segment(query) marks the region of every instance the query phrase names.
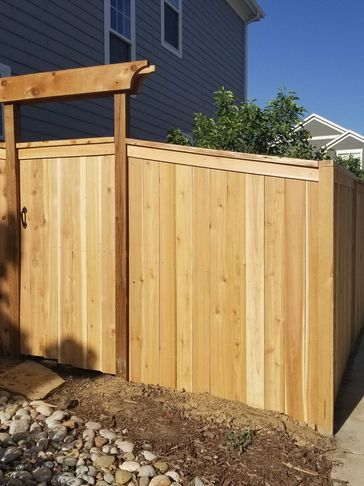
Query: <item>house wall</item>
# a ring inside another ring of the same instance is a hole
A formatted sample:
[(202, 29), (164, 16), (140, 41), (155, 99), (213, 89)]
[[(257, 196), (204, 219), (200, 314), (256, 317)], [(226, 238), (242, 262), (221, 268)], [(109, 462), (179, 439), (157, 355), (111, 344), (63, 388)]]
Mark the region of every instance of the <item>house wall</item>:
[[(170, 126), (178, 126), (187, 132), (190, 128), (194, 111), (201, 111), (211, 115), (213, 110), (212, 93), (222, 85), (235, 91), (241, 99), (245, 91), (244, 67), (245, 49), (245, 24), (230, 6), (220, 0), (183, 1), (183, 58), (181, 59), (161, 46), (160, 0), (143, 2), (136, 0), (136, 55), (138, 59), (146, 58), (158, 66), (158, 71), (143, 87), (142, 95), (131, 100), (131, 136), (162, 140)], [(85, 2), (46, 0), (0, 0), (0, 63), (9, 65), (13, 75), (99, 64), (104, 63), (104, 0), (91, 0)], [(112, 100), (102, 100), (40, 105), (22, 108), (22, 135), (24, 140), (38, 140), (54, 138), (73, 138), (89, 136), (106, 136), (111, 134), (113, 129)]]
[(160, 0), (149, 2), (136, 2), (136, 23), (137, 41), (136, 50), (138, 59), (148, 59), (157, 66), (157, 73), (149, 78), (143, 87), (142, 95), (132, 102), (132, 118), (131, 123), (132, 135), (139, 138), (164, 139), (169, 127), (176, 126), (185, 131), (190, 131), (194, 111), (212, 115), (214, 108), (212, 94), (222, 85), (233, 90), (241, 100), (245, 92), (245, 24), (227, 2), (219, 0), (183, 0), (183, 24), (182, 33), (183, 58), (181, 59), (161, 45), (160, 8)]
[[(0, 62), (10, 66), (12, 75), (17, 75), (35, 72), (100, 64), (104, 62), (103, 29), (104, 10), (102, 0), (88, 0), (88, 2), (76, 2), (69, 0), (64, 0), (60, 3), (56, 0), (0, 0)], [(103, 100), (66, 103), (45, 104), (22, 108), (22, 135), (24, 140), (39, 140), (47, 138), (72, 138), (95, 135), (105, 135), (112, 131), (112, 119), (111, 104)]]

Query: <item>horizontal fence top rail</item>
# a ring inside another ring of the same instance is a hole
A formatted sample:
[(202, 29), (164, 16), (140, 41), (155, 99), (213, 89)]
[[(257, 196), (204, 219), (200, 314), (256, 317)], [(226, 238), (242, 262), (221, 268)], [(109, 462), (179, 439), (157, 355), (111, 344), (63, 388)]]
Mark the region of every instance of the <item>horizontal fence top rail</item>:
[(210, 149), (182, 146), (156, 142), (148, 142), (132, 139), (127, 139), (127, 153), (129, 157), (190, 166), (212, 169), (223, 170), (234, 172), (247, 173), (286, 178), (313, 181), (319, 181), (319, 161), (295, 159), (225, 151)]
[(48, 158), (76, 157), (87, 156), (113, 155), (115, 152), (114, 137), (99, 137), (97, 138), (74, 139), (68, 140), (56, 140), (41, 142), (27, 142), (17, 143), (18, 155), (20, 160)]

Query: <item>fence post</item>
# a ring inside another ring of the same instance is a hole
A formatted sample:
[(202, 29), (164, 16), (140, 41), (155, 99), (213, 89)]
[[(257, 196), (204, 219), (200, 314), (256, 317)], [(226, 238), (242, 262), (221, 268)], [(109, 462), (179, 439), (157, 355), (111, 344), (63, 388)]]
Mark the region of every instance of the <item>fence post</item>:
[(2, 323), (2, 350), (5, 355), (16, 356), (20, 353), (20, 283), (21, 257), (19, 217), (20, 213), (20, 171), (18, 155), (16, 145), (20, 138), (20, 119), (19, 106), (16, 104), (4, 104), (4, 124), (6, 151), (6, 173), (7, 195), (7, 224), (6, 267), (8, 287), (8, 315), (5, 323)]
[(128, 230), (128, 168), (126, 148), (126, 140), (128, 119), (127, 108), (127, 95), (123, 94), (116, 94), (114, 97), (114, 126), (115, 148), (115, 327), (116, 365), (116, 374), (128, 380), (129, 370), (129, 300), (128, 296), (129, 290), (129, 263)]
[(320, 432), (328, 434), (333, 434), (334, 408), (334, 378), (333, 374), (334, 366), (334, 284), (334, 227), (335, 223), (334, 200), (334, 161), (320, 161), (319, 166), (319, 212), (318, 216), (319, 246), (319, 257), (318, 274), (319, 278), (318, 321), (319, 325), (318, 334), (318, 348), (315, 352), (319, 352), (317, 371), (317, 395), (316, 399), (317, 413), (316, 423)]

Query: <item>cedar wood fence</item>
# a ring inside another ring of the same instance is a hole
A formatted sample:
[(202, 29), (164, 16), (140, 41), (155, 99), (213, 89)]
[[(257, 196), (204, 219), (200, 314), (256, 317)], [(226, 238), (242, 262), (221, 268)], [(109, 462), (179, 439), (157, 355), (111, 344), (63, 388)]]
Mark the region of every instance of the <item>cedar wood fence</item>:
[[(144, 62), (105, 66), (102, 78), (90, 75), (90, 68), (7, 78), (0, 95), (5, 107), (6, 144), (0, 144), (0, 345), (3, 353), (42, 356), (77, 366), (122, 375), (133, 381), (214, 394), (262, 408), (280, 411), (317, 427), (323, 432), (332, 434), (334, 403), (349, 354), (362, 327), (364, 315), (364, 185), (332, 161), (307, 161), (184, 147), (125, 138), (127, 94), (136, 92), (142, 78), (154, 69)], [(41, 142), (18, 142), (16, 112), (18, 102), (78, 96), (85, 83), (76, 84), (87, 75), (88, 91), (81, 94), (112, 93), (115, 98), (115, 137)], [(62, 79), (51, 88), (54, 77), (69, 76), (66, 93), (61, 91)], [(122, 87), (112, 84), (122, 72), (126, 81)]]

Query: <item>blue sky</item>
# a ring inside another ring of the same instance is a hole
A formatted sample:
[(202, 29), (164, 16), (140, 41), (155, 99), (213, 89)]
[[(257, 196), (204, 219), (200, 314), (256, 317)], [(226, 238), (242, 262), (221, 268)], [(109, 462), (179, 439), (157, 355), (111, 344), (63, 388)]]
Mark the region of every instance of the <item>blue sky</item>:
[(258, 104), (263, 104), (268, 100), (274, 98), (279, 88), (285, 88), (296, 91), (303, 105), (309, 113), (315, 112), (345, 127), (364, 134), (364, 0), (258, 0), (266, 15), (264, 20), (249, 25), (248, 90), (248, 97), (257, 99)]

